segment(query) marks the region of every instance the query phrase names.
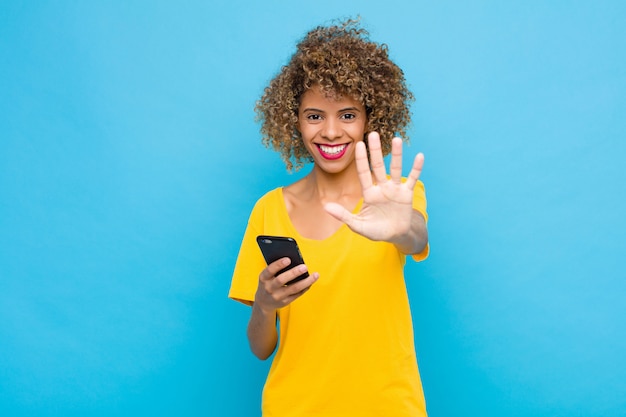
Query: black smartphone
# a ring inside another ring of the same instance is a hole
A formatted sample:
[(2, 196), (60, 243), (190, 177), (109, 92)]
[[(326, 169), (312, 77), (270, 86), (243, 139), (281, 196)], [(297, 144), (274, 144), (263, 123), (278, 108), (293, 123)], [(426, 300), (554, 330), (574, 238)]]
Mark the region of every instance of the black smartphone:
[[(287, 257), (292, 261), (289, 265), (276, 273), (276, 276), (296, 266), (305, 263), (295, 240), (294, 238), (288, 237), (261, 235), (256, 238), (267, 265), (283, 257)], [(290, 285), (303, 279), (309, 276), (309, 272), (306, 272), (301, 275), (288, 282), (286, 285)]]

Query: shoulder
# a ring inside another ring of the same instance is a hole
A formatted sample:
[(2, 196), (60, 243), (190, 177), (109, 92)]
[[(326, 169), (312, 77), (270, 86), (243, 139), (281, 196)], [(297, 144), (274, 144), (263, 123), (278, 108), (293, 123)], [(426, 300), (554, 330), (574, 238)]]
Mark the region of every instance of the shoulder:
[(295, 182), (288, 185), (282, 188), (285, 194), (286, 195), (298, 196), (307, 190), (307, 177), (303, 177)]
[(267, 192), (258, 199), (255, 204), (255, 208), (267, 205), (272, 204), (277, 200), (282, 197), (283, 187), (279, 187), (274, 189)]
[(282, 194), (286, 207), (289, 212), (295, 206), (299, 205), (298, 203), (308, 200), (304, 197), (311, 193), (307, 187), (306, 177), (286, 186), (282, 189)]

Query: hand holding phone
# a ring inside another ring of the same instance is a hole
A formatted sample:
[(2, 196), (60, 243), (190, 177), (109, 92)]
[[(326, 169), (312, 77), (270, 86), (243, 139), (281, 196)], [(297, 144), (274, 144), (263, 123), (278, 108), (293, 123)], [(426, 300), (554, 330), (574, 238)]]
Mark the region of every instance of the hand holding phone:
[[(290, 269), (298, 265), (305, 264), (296, 241), (290, 237), (273, 236), (265, 235), (261, 235), (257, 237), (257, 241), (265, 260), (268, 265), (277, 260), (286, 257), (287, 257), (292, 261), (289, 265), (276, 273), (275, 277)], [(308, 277), (309, 273), (305, 272), (287, 283), (286, 285), (290, 285)]]

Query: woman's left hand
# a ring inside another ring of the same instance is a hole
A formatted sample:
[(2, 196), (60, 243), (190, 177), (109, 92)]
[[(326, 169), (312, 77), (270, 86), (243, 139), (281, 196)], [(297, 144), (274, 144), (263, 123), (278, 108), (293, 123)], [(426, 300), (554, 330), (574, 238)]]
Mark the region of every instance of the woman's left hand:
[(416, 155), (412, 168), (405, 182), (402, 182), (402, 139), (395, 137), (392, 141), (391, 161), (388, 179), (384, 163), (379, 134), (372, 131), (368, 136), (368, 144), (371, 162), (371, 172), (365, 143), (361, 142), (356, 144), (356, 166), (363, 193), (363, 205), (359, 213), (353, 214), (338, 203), (326, 203), (325, 210), (332, 216), (345, 223), (355, 232), (367, 238), (377, 241), (385, 241), (396, 244), (404, 253), (417, 253), (425, 244), (425, 236), (418, 236), (425, 233), (425, 226), (423, 217), (412, 208), (413, 198), (413, 189), (420, 176), (424, 161), (424, 156), (421, 152)]

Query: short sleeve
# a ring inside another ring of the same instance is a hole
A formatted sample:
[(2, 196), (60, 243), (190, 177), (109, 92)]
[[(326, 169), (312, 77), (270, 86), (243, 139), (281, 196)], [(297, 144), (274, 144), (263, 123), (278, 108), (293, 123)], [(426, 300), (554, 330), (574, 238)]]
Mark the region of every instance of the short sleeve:
[(251, 214), (244, 234), (235, 266), (228, 297), (232, 299), (243, 303), (247, 305), (252, 305), (254, 300), (258, 284), (258, 278), (261, 271), (265, 268), (266, 264), (256, 242), (256, 238), (261, 232), (263, 221), (263, 210), (258, 201)]

